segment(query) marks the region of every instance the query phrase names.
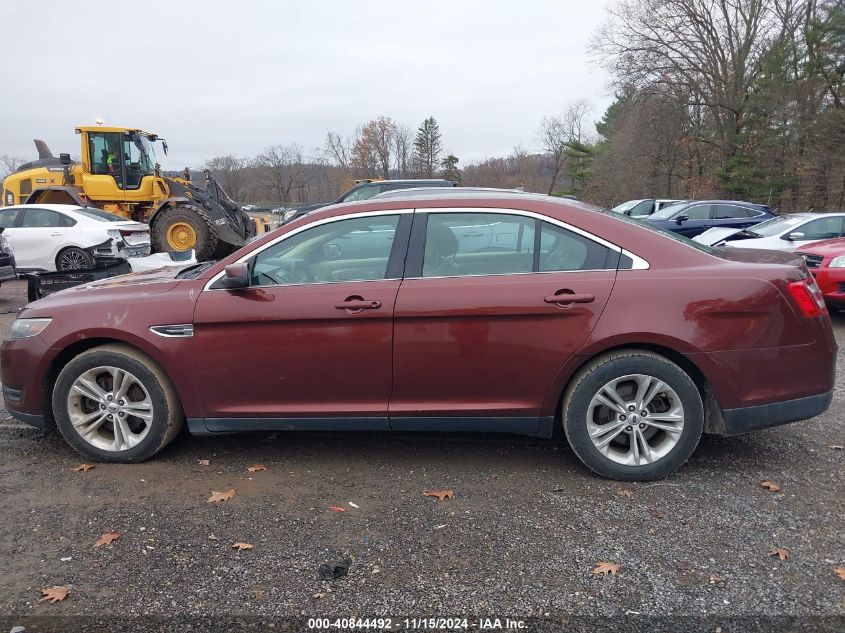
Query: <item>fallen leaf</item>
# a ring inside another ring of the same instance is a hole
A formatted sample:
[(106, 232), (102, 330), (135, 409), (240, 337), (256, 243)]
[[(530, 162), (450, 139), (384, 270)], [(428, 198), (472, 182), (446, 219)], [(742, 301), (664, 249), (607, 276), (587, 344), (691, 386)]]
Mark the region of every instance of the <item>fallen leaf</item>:
[(833, 568), (834, 573), (841, 579), (845, 582), (845, 567), (839, 566), (841, 567), (837, 567)]
[(207, 501), (210, 502), (216, 502), (227, 501), (233, 498), (236, 493), (234, 489), (224, 492), (212, 491), (210, 496)]
[(210, 464), (210, 460), (206, 459), (200, 459), (202, 460), (198, 460), (198, 464), (202, 466), (209, 466)]
[(788, 559), (790, 555), (790, 551), (786, 548), (779, 547), (772, 549), (769, 553), (770, 556), (776, 556), (782, 561)]
[(322, 592), (318, 592), (316, 593), (315, 593), (311, 596), (315, 599), (321, 599), (326, 597), (327, 595), (326, 593)]
[(41, 590), (42, 594), (42, 598), (38, 601), (48, 601), (52, 603), (63, 601), (69, 595), (69, 588), (62, 586), (54, 586), (50, 587), (46, 587)]
[(98, 547), (106, 546), (110, 544), (121, 536), (121, 533), (117, 531), (111, 531), (106, 533), (105, 533), (95, 542), (94, 547), (100, 548)]
[(780, 485), (775, 482), (769, 480), (761, 481), (761, 486), (765, 489), (771, 492), (777, 492), (781, 490)]
[(611, 562), (596, 562), (592, 573), (598, 575), (598, 574), (605, 575), (617, 575), (621, 566), (618, 564)]
[(710, 584), (715, 584), (723, 582), (723, 578), (719, 576), (714, 574), (709, 576), (709, 580)]
[(841, 450), (845, 449), (845, 446), (836, 444), (830, 444), (832, 445), (827, 445), (827, 448), (829, 448), (833, 450)]
[(239, 551), (247, 550), (255, 548), (252, 544), (244, 542), (236, 542), (231, 546)]
[(345, 512), (346, 508), (334, 505), (330, 505), (332, 506), (329, 506), (329, 509), (334, 511), (337, 512)]
[(259, 601), (264, 600), (266, 597), (266, 590), (259, 588), (253, 589), (254, 593), (255, 599)]
[(446, 499), (450, 499), (454, 497), (454, 492), (451, 490), (429, 491), (427, 490), (422, 493), (423, 496), (432, 497), (436, 497), (438, 501), (442, 501)]
[(252, 473), (263, 471), (267, 470), (265, 466), (262, 464), (256, 464), (252, 466), (247, 468), (248, 471)]
[(665, 518), (665, 514), (662, 512), (658, 511), (654, 511), (651, 513), (653, 517), (660, 519)]
[(210, 540), (217, 541), (219, 540), (217, 536), (212, 533), (208, 535), (208, 539)]
[(95, 468), (95, 466), (91, 464), (83, 463), (74, 468), (69, 469), (72, 472), (86, 472), (91, 469)]
[(634, 494), (632, 490), (628, 489), (619, 489), (616, 494), (629, 498), (631, 498)]

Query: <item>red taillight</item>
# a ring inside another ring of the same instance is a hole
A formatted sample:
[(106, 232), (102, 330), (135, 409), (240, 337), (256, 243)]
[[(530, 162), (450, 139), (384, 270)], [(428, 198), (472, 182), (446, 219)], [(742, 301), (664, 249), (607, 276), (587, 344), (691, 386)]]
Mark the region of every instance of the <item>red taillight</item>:
[(124, 237), (128, 237), (136, 235), (140, 231), (124, 230), (120, 230), (120, 234)]
[(788, 283), (786, 287), (790, 295), (801, 312), (804, 317), (814, 317), (822, 315), (827, 312), (822, 294), (818, 287), (812, 279), (807, 279)]

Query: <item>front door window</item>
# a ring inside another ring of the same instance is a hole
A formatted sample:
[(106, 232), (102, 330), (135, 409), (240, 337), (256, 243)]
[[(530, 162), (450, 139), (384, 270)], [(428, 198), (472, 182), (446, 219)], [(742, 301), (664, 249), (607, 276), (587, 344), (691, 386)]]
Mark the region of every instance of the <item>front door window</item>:
[(251, 286), (268, 286), (330, 283), (386, 279), (391, 251), (400, 215), (392, 215), (349, 219), (332, 222), (305, 230), (266, 249), (257, 255), (253, 266)]

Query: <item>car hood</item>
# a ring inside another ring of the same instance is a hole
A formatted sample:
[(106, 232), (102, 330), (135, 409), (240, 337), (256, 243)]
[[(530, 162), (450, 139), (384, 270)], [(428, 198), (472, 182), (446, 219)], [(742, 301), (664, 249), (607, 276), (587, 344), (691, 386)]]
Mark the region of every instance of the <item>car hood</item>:
[(38, 316), (49, 313), (50, 309), (85, 303), (122, 301), (128, 298), (134, 301), (143, 301), (143, 297), (168, 292), (181, 282), (176, 277), (179, 271), (170, 267), (141, 273), (131, 273), (86, 283), (56, 292), (29, 304), (22, 315), (27, 316)]
[(815, 242), (800, 247), (801, 252), (825, 256), (835, 257), (841, 255), (845, 255), (845, 238), (832, 239)]
[(716, 227), (707, 230), (692, 238), (695, 242), (710, 246), (711, 246), (730, 237), (735, 236), (744, 230), (740, 228), (722, 228)]
[(790, 265), (801, 267), (805, 264), (803, 257), (794, 253), (774, 250), (760, 249), (750, 249), (738, 247), (731, 247), (722, 249), (725, 259), (732, 261), (747, 263), (774, 264)]

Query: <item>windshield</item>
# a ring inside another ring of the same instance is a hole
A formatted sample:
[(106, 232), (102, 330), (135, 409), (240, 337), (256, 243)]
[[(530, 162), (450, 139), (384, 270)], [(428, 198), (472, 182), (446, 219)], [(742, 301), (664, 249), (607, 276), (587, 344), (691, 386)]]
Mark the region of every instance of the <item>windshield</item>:
[(649, 219), (669, 219), (676, 213), (684, 208), (688, 204), (685, 202), (681, 202), (664, 207), (651, 215)]
[(612, 208), (612, 211), (619, 213), (623, 213), (627, 211), (635, 206), (643, 200), (632, 200), (620, 204)]
[[(641, 220), (627, 215), (613, 213), (613, 217), (623, 221), (643, 227), (651, 231), (659, 233), (667, 237), (703, 252), (717, 257), (724, 258), (725, 254), (721, 249), (701, 244), (679, 234), (660, 227), (648, 221)], [(655, 214), (648, 218), (653, 218)]]
[(755, 234), (761, 237), (770, 237), (778, 235), (795, 227), (804, 222), (807, 218), (803, 216), (788, 215), (767, 220), (746, 230), (746, 232)]
[(79, 214), (98, 221), (115, 222), (125, 222), (128, 220), (121, 216), (108, 212), (92, 208), (78, 208), (73, 211)]
[[(153, 174), (156, 162), (155, 152), (152, 144), (146, 136), (135, 133), (132, 138), (135, 148), (138, 152), (137, 161), (141, 173), (146, 175)], [(132, 151), (132, 156), (129, 162), (135, 162), (135, 151)]]
[(343, 202), (347, 202), (364, 200), (370, 198), (380, 191), (380, 187), (376, 186), (365, 186), (352, 190), (343, 200)]

